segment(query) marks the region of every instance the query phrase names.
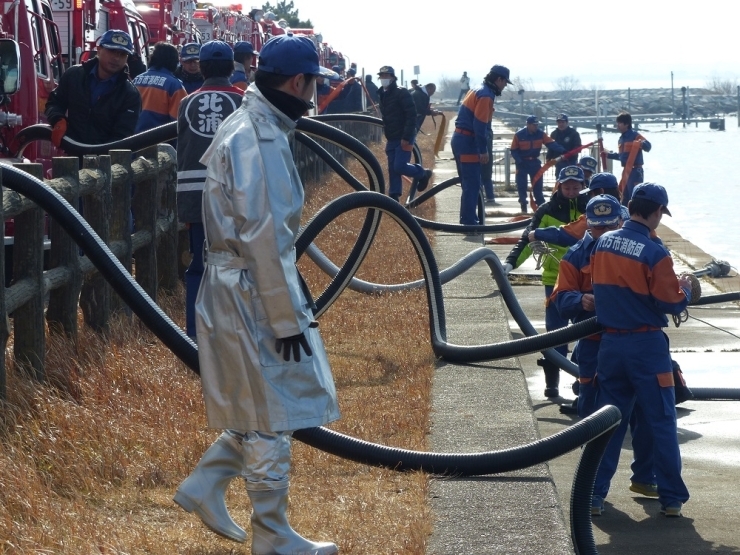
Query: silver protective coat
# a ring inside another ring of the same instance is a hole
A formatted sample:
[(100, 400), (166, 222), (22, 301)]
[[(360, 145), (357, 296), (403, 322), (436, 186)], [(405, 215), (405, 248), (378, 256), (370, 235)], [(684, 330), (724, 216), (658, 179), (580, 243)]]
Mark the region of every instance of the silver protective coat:
[[(240, 108), (220, 126), (211, 146), (200, 160), (208, 168), (203, 197), (203, 220), (206, 238), (206, 267), (196, 301), (196, 323), (201, 374), (209, 427), (213, 428), (281, 432), (322, 425), (339, 418), (339, 410), (331, 371), (318, 329), (309, 326), (313, 319), (296, 266), (294, 243), (299, 227), (304, 198), (303, 189), (289, 145), (288, 136), (296, 124), (270, 104), (255, 86), (250, 85)], [(275, 339), (304, 333), (313, 352), (311, 357), (301, 350), (301, 362), (285, 362), (275, 349)]]

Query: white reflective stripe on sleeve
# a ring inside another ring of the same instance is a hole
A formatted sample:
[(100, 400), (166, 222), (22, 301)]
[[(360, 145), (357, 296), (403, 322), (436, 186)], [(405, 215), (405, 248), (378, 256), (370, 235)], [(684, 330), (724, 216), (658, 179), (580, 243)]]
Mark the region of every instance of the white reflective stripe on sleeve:
[(177, 183), (176, 192), (202, 191), (204, 188), (204, 181), (200, 181), (198, 182), (183, 182), (185, 183), (179, 182)]
[(177, 171), (177, 180), (194, 179), (200, 179), (205, 180), (207, 173), (207, 169), (198, 169), (194, 170)]

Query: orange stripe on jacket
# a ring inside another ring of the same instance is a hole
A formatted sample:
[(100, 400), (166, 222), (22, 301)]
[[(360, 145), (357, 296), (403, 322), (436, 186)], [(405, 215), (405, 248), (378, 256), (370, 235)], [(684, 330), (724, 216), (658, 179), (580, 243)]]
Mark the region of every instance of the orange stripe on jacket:
[[(555, 301), (559, 292), (566, 291), (583, 291), (583, 280), (580, 271), (567, 260), (560, 260), (558, 275), (552, 294), (546, 300), (546, 306)], [(588, 279), (588, 292), (591, 288), (590, 269), (589, 268)]]
[(619, 152), (621, 153), (625, 152), (629, 153), (632, 149), (635, 142), (639, 140), (641, 141), (645, 140), (643, 139), (645, 138), (638, 134), (633, 141), (625, 142), (624, 142), (619, 145)]
[(563, 226), (561, 229), (568, 234), (573, 237), (580, 240), (584, 235), (588, 227), (585, 214), (582, 214), (578, 219)]
[(543, 140), (525, 141), (521, 141), (517, 139), (515, 134), (515, 139), (517, 142), (519, 149), (524, 151), (531, 149), (541, 149), (543, 145)]
[(680, 287), (674, 271), (673, 261), (671, 257), (665, 257), (653, 267), (652, 278), (650, 285), (650, 292), (655, 299), (668, 303), (679, 303), (685, 300), (685, 295), (683, 291)]
[(142, 86), (137, 88), (141, 94), (142, 102), (142, 110), (147, 110), (161, 114), (168, 114), (173, 120), (177, 120), (179, 106), (181, 101), (187, 94), (184, 89), (177, 90), (171, 97), (164, 89), (156, 88), (152, 86)]
[(475, 119), (484, 122), (491, 122), (493, 113), (494, 112), (493, 105), (493, 99), (486, 97), (478, 98), (473, 111)]
[(649, 268), (637, 260), (604, 251), (597, 251), (592, 258), (593, 282), (602, 285), (610, 285), (628, 288), (638, 294), (649, 295), (648, 284)]

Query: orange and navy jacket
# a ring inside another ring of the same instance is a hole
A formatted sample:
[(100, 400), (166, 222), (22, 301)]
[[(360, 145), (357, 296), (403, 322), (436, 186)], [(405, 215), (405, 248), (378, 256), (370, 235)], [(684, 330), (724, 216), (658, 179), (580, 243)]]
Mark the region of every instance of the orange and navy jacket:
[[(586, 232), (580, 241), (570, 248), (560, 261), (558, 276), (551, 296), (548, 302), (554, 302), (557, 310), (562, 318), (571, 320), (574, 324), (595, 316), (595, 311), (584, 311), (581, 300), (584, 294), (593, 292), (591, 276), (590, 257), (596, 242), (588, 231)], [(595, 334), (589, 339), (599, 339), (601, 335)]]
[(564, 147), (557, 143), (542, 130), (538, 128), (534, 133), (529, 133), (526, 126), (516, 132), (512, 141), (511, 148), (511, 153), (517, 165), (525, 162), (538, 159), (543, 145), (547, 147), (549, 153), (555, 154), (557, 156), (565, 152)]
[(161, 68), (152, 68), (136, 77), (133, 81), (141, 96), (142, 102), (142, 110), (135, 131), (137, 133), (177, 120), (178, 111), (180, 103), (187, 93), (181, 82), (168, 70)]
[(666, 248), (650, 239), (650, 229), (643, 224), (629, 219), (621, 229), (601, 235), (595, 246), (591, 260), (591, 269), (597, 319), (604, 327), (622, 330), (637, 330), (646, 326), (658, 328), (666, 327), (668, 323), (666, 313), (678, 315), (685, 309), (690, 299), (690, 290), (681, 287), (674, 272), (672, 259)]
[(491, 88), (484, 84), (467, 93), (459, 109), (457, 117), (455, 121), (455, 128), (474, 134), (475, 142), (479, 154), (486, 154), (488, 146), (488, 138), (492, 135), (491, 124), (494, 110), (495, 93)]
[(623, 167), (625, 166), (635, 140), (639, 139), (643, 141), (641, 150), (636, 156), (634, 163), (634, 167), (641, 167), (644, 163), (642, 151), (649, 152), (651, 149), (651, 143), (635, 130), (631, 128), (623, 133), (618, 140), (618, 153), (609, 153), (608, 158), (617, 160), (618, 159)]
[(247, 71), (244, 65), (238, 62), (234, 62), (235, 68), (230, 78), (230, 83), (234, 86), (244, 91), (245, 91), (249, 84), (249, 79), (247, 75)]

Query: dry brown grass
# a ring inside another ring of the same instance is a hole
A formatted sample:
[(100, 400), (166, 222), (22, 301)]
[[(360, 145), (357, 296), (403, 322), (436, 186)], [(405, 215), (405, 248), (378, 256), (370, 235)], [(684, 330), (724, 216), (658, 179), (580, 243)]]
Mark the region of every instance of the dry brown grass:
[[(207, 429), (199, 380), (137, 321), (116, 320), (107, 339), (84, 329), (77, 347), (50, 335), (47, 365), (51, 384), (41, 386), (21, 375), (8, 359), (8, 401), (0, 410), (0, 552), (8, 554), (44, 553), (105, 554), (155, 553), (209, 554), (248, 553), (249, 544), (239, 545), (219, 538), (170, 500), (176, 488), (219, 432)], [(426, 300), (422, 291), (391, 295), (368, 296), (346, 291), (320, 322), (338, 388), (342, 418), (332, 428), (367, 440), (412, 449), (426, 449), (429, 423), (431, 374), (435, 358), (430, 350)], [(416, 473), (401, 474), (350, 463), (295, 442), (291, 514), (292, 525), (310, 538), (336, 540), (343, 554), (423, 554), (431, 527), (431, 517), (427, 502), (427, 477)], [(397, 225), (385, 220), (360, 274), (363, 279), (388, 283), (412, 280), (422, 276), (409, 243)], [(317, 244), (336, 261), (344, 260), (364, 213), (345, 215), (318, 237)], [(348, 188), (335, 178), (309, 186), (306, 216)], [(242, 484), (236, 479), (230, 488), (227, 501), (234, 519), (247, 529), (250, 507)], [(308, 260), (300, 262), (313, 291), (322, 290), (328, 281)], [(177, 322), (184, 322), (182, 294), (160, 300), (164, 309)], [(420, 140), (426, 161), (432, 160), (432, 138), (421, 136)], [(385, 167), (382, 143), (372, 147)], [(426, 207), (424, 217), (430, 217), (434, 207)]]

